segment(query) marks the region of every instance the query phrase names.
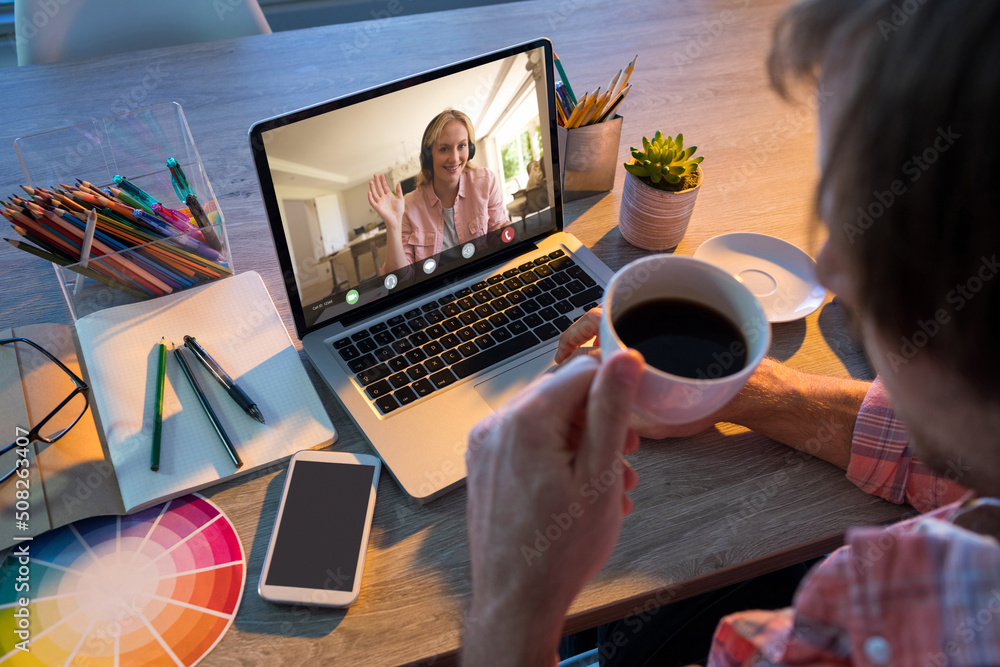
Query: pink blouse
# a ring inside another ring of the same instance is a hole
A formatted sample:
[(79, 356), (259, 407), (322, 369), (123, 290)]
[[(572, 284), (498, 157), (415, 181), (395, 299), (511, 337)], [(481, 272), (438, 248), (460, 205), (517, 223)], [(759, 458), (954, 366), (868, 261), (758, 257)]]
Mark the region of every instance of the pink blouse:
[[(458, 194), (454, 206), (455, 224), (459, 245), (509, 224), (500, 188), (495, 173), (487, 168), (464, 170), (460, 177)], [(442, 204), (430, 184), (426, 184), (405, 195), (405, 211), (402, 222), (402, 240), (407, 263), (411, 264), (442, 252), (444, 219)]]

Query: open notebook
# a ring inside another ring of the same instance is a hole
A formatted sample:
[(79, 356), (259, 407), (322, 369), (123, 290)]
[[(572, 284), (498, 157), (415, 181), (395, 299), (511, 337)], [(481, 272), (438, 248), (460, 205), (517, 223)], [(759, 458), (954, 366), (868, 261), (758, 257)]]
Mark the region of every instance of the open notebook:
[[(32, 444), (31, 522), (27, 531), (15, 531), (19, 535), (32, 535), (92, 515), (131, 512), (287, 458), (297, 450), (329, 446), (336, 433), (258, 273), (246, 272), (208, 285), (149, 301), (106, 309), (79, 319), (74, 328), (63, 325), (36, 325), (0, 332), (0, 336), (25, 336), (44, 346), (81, 374), (91, 387), (91, 411), (69, 434), (51, 445)], [(182, 344), (184, 334), (195, 336), (256, 403), (268, 422), (264, 425), (249, 418), (189, 353), (186, 358), (245, 464), (237, 471), (172, 354), (168, 353), (159, 472), (149, 470), (159, 338)], [(23, 345), (0, 345), (0, 377), (21, 375), (20, 398), (11, 386), (0, 395), (0, 414), (11, 424), (34, 423), (48, 412), (44, 402), (62, 398), (54, 384), (72, 385), (65, 375), (28, 358), (34, 351)], [(0, 549), (13, 543), (15, 528), (4, 521), (0, 533)], [(14, 517), (13, 495), (4, 493), (0, 513)], [(50, 373), (42, 379), (31, 373)]]

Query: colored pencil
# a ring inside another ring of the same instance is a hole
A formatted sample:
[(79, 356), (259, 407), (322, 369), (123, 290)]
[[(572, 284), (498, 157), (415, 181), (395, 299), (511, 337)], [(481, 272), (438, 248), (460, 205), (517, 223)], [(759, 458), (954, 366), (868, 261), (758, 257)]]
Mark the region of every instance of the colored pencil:
[[(100, 256), (101, 260), (112, 263), (121, 271), (129, 276), (143, 281), (149, 287), (164, 294), (173, 292), (175, 288), (151, 273), (133, 257), (126, 258), (116, 254), (121, 249), (114, 249), (105, 244), (102, 240), (94, 239), (94, 255)], [(56, 227), (64, 231), (71, 240), (78, 242), (82, 251), (83, 230), (53, 212), (47, 212), (46, 218), (52, 222)]]
[(16, 224), (11, 220), (12, 227), (19, 235), (36, 246), (48, 252), (65, 258), (68, 263), (76, 263), (76, 257), (67, 253), (62, 249), (56, 245), (34, 233), (22, 224)]
[[(158, 296), (171, 292), (172, 288), (134, 263), (113, 253), (105, 252), (98, 243), (93, 253), (88, 267), (102, 265), (134, 284), (152, 294)], [(72, 245), (78, 256), (81, 249), (79, 244)]]
[(71, 260), (66, 259), (63, 255), (46, 250), (35, 246), (24, 241), (10, 239), (5, 237), (4, 240), (14, 247), (62, 266), (66, 266), (71, 263)]
[(87, 203), (93, 206), (99, 206), (108, 208), (118, 215), (125, 219), (135, 221), (132, 212), (133, 208), (104, 196), (95, 195), (79, 191), (74, 194), (74, 198), (78, 201)]
[(554, 63), (560, 75), (562, 81), (565, 86), (571, 102), (574, 106), (578, 105), (578, 100), (574, 93), (564, 69), (563, 68), (560, 60), (557, 55), (553, 52)]
[(62, 207), (70, 210), (83, 213), (90, 210), (72, 199), (72, 198), (69, 194), (57, 193), (57, 198)]
[(101, 282), (138, 298), (145, 298), (150, 296), (146, 293), (135, 289), (126, 284), (102, 274), (73, 264), (73, 261), (62, 256), (37, 247), (24, 241), (14, 240), (6, 238), (4, 240), (14, 247), (45, 260), (64, 267), (81, 275)]
[(156, 379), (156, 388), (154, 408), (154, 425), (150, 469), (155, 472), (159, 470), (159, 464), (161, 444), (163, 403), (165, 383), (166, 355), (165, 337), (161, 337), (158, 353), (158, 369)]
[[(224, 255), (204, 244), (205, 236), (214, 237), (215, 211), (205, 212), (195, 200), (194, 215), (164, 207), (149, 195), (120, 177), (115, 183), (122, 188), (103, 189), (77, 178), (77, 185), (62, 183), (52, 189), (22, 185), (25, 196), (10, 195), (7, 202), (0, 202), (0, 212), (26, 242), (9, 241), (14, 247), (141, 298), (165, 294), (233, 274)], [(73, 289), (78, 293), (83, 284), (79, 277)], [(195, 222), (206, 225), (208, 229), (199, 229)]]

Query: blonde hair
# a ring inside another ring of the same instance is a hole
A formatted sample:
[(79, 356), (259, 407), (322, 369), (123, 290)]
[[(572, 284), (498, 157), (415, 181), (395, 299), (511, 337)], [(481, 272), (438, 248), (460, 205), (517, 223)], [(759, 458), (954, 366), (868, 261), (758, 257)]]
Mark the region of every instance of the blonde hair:
[[(474, 146), (475, 140), (475, 132), (471, 119), (464, 112), (450, 108), (446, 109), (433, 118), (426, 128), (421, 141), (421, 170), (417, 176), (416, 185), (420, 187), (433, 182), (433, 167), (432, 158), (424, 160), (424, 150), (430, 155), (446, 124), (452, 121), (457, 121), (463, 124), (467, 131), (469, 144)], [(478, 168), (470, 160), (466, 162), (465, 169), (474, 169)]]

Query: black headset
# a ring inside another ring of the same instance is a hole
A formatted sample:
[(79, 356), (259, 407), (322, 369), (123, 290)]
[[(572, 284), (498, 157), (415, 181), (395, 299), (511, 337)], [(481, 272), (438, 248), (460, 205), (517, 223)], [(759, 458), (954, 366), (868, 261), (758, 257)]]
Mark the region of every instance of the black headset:
[[(437, 115), (430, 122), (425, 129), (421, 142), (420, 163), (421, 169), (433, 172), (432, 149), (433, 147), (427, 144), (429, 137), (429, 133), (433, 125), (442, 114)], [(471, 161), (474, 158), (476, 150), (475, 143), (470, 140), (468, 143), (468, 148), (469, 152), (467, 161)]]

